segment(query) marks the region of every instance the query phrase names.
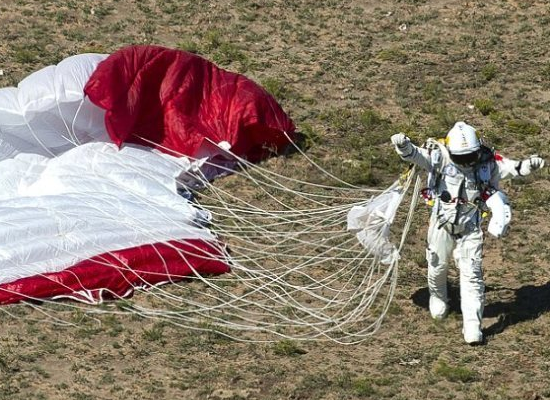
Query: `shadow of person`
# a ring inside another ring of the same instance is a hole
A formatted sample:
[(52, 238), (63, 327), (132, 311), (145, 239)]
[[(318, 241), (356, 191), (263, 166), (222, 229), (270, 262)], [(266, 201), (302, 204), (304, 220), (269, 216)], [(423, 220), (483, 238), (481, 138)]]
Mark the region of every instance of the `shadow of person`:
[[(516, 289), (512, 289), (496, 286), (486, 286), (486, 293), (494, 292), (499, 297), (505, 297), (506, 299), (486, 304), (484, 311), (484, 317), (489, 318), (498, 318), (496, 322), (489, 326), (483, 329), (485, 337), (493, 336), (503, 332), (508, 327), (524, 321), (533, 320), (537, 318), (542, 314), (550, 311), (550, 281), (540, 286), (528, 285)], [(448, 288), (448, 292), (450, 311), (453, 312), (461, 313), (459, 287), (450, 282)], [(427, 310), (429, 309), (429, 293), (428, 288), (419, 288), (411, 297), (414, 304)]]
[(550, 311), (550, 281), (540, 286), (528, 285), (516, 289), (512, 289), (500, 287), (486, 286), (486, 293), (493, 292), (507, 292), (512, 295), (506, 295), (507, 299), (487, 304), (484, 312), (484, 316), (489, 318), (494, 317), (498, 318), (497, 322), (484, 329), (485, 336), (492, 336), (500, 333), (509, 327), (518, 323), (538, 318), (542, 314)]

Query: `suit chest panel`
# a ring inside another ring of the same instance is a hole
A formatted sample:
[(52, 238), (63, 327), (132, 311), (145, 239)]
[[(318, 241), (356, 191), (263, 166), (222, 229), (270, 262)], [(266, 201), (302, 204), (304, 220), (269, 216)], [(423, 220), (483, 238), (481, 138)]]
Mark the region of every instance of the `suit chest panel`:
[(475, 170), (463, 171), (459, 170), (454, 164), (448, 164), (442, 169), (441, 178), (438, 189), (438, 194), (448, 191), (452, 199), (460, 198), (467, 199), (469, 201), (474, 201), (480, 196), (479, 185), (479, 180)]

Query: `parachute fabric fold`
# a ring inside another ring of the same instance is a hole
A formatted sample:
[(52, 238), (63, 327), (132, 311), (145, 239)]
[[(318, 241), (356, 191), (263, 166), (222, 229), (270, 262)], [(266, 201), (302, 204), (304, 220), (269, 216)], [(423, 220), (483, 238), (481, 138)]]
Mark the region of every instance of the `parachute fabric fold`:
[(212, 63), (192, 53), (155, 46), (130, 46), (115, 52), (98, 65), (83, 90), (93, 103), (105, 110), (105, 125), (113, 142), (119, 145), (129, 142), (155, 147), (162, 151), (169, 151), (194, 157), (205, 147), (212, 156), (223, 153), (208, 142), (229, 144), (233, 153), (253, 161), (257, 161), (268, 154), (267, 148), (277, 150), (289, 144), (286, 133), (292, 137), (295, 129), (294, 124), (271, 95), (251, 80), (242, 75), (223, 70)]
[(218, 274), (229, 272), (229, 266), (222, 261), (224, 256), (219, 246), (200, 240), (186, 240), (153, 244), (102, 254), (55, 273), (40, 274), (20, 279), (0, 285), (0, 304), (7, 304), (25, 300), (69, 298), (87, 303), (96, 304), (105, 300), (131, 296), (135, 289), (144, 289), (160, 284), (179, 281), (186, 277), (209, 274)]
[(67, 58), (55, 66), (48, 66), (28, 76), (19, 83), (17, 88), (12, 87), (0, 89), (0, 160), (9, 158), (21, 153), (33, 153), (53, 157), (81, 143), (109, 140), (103, 121), (105, 112), (84, 97), (84, 86), (99, 63), (108, 56), (99, 54), (82, 54)]
[[(177, 194), (176, 177), (193, 167), (187, 158), (177, 158), (140, 148), (126, 147), (119, 151), (115, 144), (92, 143), (75, 148), (52, 160), (35, 154), (21, 154), (12, 159), (0, 162), (0, 183), (6, 183), (4, 192), (0, 193), (0, 290), (0, 303), (14, 300), (30, 294), (69, 295), (75, 291), (87, 291), (97, 295), (102, 292), (119, 294), (130, 291), (138, 279), (145, 286), (198, 273), (220, 273), (228, 271), (223, 248), (216, 238), (203, 224), (210, 218), (208, 214)], [(174, 260), (167, 265), (163, 259)]]

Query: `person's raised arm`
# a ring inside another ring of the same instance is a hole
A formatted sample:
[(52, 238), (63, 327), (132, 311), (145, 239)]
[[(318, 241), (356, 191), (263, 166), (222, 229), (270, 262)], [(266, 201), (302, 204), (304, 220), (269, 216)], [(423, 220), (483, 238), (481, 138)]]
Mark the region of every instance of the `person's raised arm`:
[(432, 166), (431, 159), (428, 150), (419, 147), (413, 144), (409, 138), (403, 133), (394, 134), (391, 138), (391, 141), (394, 146), (397, 153), (403, 160), (414, 164), (426, 170), (430, 170)]
[(495, 156), (495, 160), (497, 164), (500, 176), (500, 179), (506, 179), (526, 176), (535, 171), (544, 167), (545, 163), (544, 159), (536, 155), (531, 156), (521, 161), (514, 160), (504, 157), (497, 153)]

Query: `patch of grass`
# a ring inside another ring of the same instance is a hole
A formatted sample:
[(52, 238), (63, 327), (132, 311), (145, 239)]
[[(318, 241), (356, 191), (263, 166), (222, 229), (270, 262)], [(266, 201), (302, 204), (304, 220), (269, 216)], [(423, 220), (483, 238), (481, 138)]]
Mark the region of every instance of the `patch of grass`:
[(518, 119), (515, 119), (508, 121), (507, 126), (508, 131), (520, 137), (521, 138), (525, 138), (531, 136), (535, 136), (541, 133), (541, 127), (534, 123), (530, 121)]
[(366, 129), (372, 129), (384, 126), (386, 126), (389, 122), (385, 119), (377, 112), (371, 109), (367, 109), (359, 113), (359, 119), (362, 126)]
[(550, 64), (546, 64), (541, 70), (541, 75), (542, 79), (546, 81), (550, 81)]
[(377, 392), (373, 385), (371, 380), (367, 378), (360, 378), (352, 381), (352, 387), (355, 394), (360, 397), (367, 397), (375, 395)]
[(196, 54), (200, 54), (200, 49), (199, 45), (195, 40), (188, 38), (183, 38), (177, 43), (176, 47), (181, 50)]
[(14, 53), (13, 57), (18, 63), (25, 64), (31, 64), (35, 63), (38, 59), (36, 49), (26, 46), (19, 46), (14, 49)]
[(344, 160), (339, 166), (339, 171), (333, 171), (336, 175), (341, 177), (346, 182), (353, 185), (357, 185), (376, 186), (380, 184), (381, 180), (372, 168), (372, 164), (371, 157), (364, 160), (350, 160), (352, 159)]
[(500, 128), (503, 124), (505, 124), (509, 121), (510, 117), (505, 113), (501, 111), (494, 111), (489, 114), (489, 117), (491, 121), (491, 122)]
[(498, 73), (498, 69), (496, 65), (491, 63), (486, 65), (481, 69), (481, 75), (484, 81), (488, 82), (492, 80), (496, 77)]
[(497, 129), (485, 129), (481, 132), (481, 136), (483, 139), (484, 144), (488, 146), (489, 147), (498, 147), (502, 145), (503, 143), (503, 137), (502, 132)]
[(514, 203), (518, 210), (523, 210), (530, 209), (547, 206), (550, 202), (550, 193), (541, 189), (532, 184), (531, 185), (523, 187), (521, 192), (514, 198)]
[(286, 84), (282, 80), (272, 77), (268, 77), (261, 81), (262, 87), (276, 99), (279, 101), (283, 100), (287, 97), (288, 91)]
[(332, 126), (334, 130), (338, 132), (344, 148), (352, 154), (359, 152), (363, 149), (371, 147), (375, 145), (388, 143), (389, 138), (395, 129), (390, 121), (382, 116), (379, 112), (373, 109), (366, 109), (359, 111), (350, 110), (346, 108), (332, 110), (320, 116), (320, 118)]
[(377, 54), (377, 58), (382, 61), (393, 62), (402, 64), (406, 63), (408, 59), (408, 54), (403, 51), (399, 49), (393, 48), (389, 48), (391, 49), (386, 49), (382, 50)]
[(304, 123), (300, 125), (299, 133), (299, 137), (297, 141), (297, 144), (303, 152), (321, 143), (322, 141), (322, 137), (315, 129), (312, 125), (307, 123)]
[(149, 329), (144, 329), (143, 334), (143, 338), (148, 341), (162, 341), (164, 338), (164, 328), (163, 324), (155, 324)]
[(459, 118), (460, 114), (453, 109), (451, 109), (443, 105), (439, 105), (431, 111), (432, 116), (432, 120), (428, 125), (426, 129), (426, 135), (430, 137), (434, 137), (438, 138), (444, 136)]
[(285, 339), (275, 343), (273, 346), (273, 351), (276, 355), (285, 356), (293, 356), (291, 357), (302, 355), (307, 353), (307, 351), (299, 347), (296, 342), (289, 340)]
[[(236, 62), (240, 63), (241, 67), (246, 68), (248, 64), (248, 60), (246, 55), (239, 46), (233, 43), (224, 43), (226, 42), (220, 44), (214, 53), (211, 59), (216, 63), (222, 65), (228, 65)], [(245, 72), (242, 68), (239, 72)]]
[(483, 98), (481, 99), (477, 99), (474, 101), (474, 105), (477, 110), (483, 115), (486, 116), (494, 112), (495, 110), (495, 106), (493, 100), (487, 98)]
[(441, 80), (437, 80), (426, 83), (422, 90), (423, 98), (427, 101), (438, 101), (442, 99), (443, 95), (443, 86)]
[(477, 373), (469, 368), (462, 366), (450, 366), (447, 362), (443, 360), (439, 360), (437, 364), (434, 369), (434, 373), (439, 376), (444, 378), (452, 382), (461, 382), (465, 383), (474, 381), (477, 377)]

